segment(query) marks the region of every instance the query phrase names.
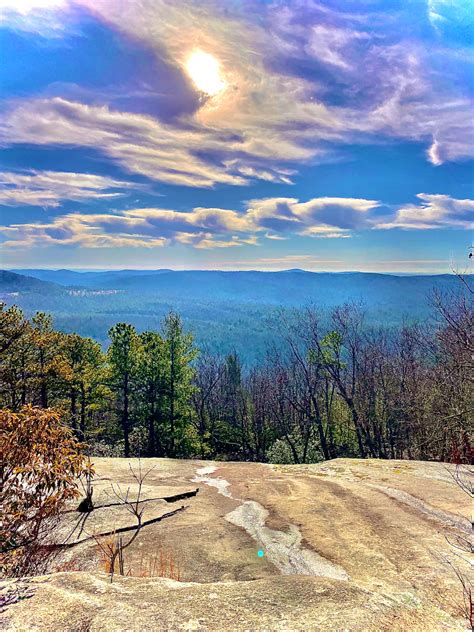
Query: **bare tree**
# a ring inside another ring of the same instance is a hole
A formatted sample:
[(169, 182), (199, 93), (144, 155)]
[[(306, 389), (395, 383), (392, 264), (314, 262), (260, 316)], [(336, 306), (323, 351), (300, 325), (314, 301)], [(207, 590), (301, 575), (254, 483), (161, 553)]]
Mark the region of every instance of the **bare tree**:
[[(443, 556), (442, 560), (446, 566), (452, 570), (458, 580), (461, 590), (462, 600), (460, 605), (462, 613), (469, 622), (471, 629), (474, 629), (474, 588), (472, 584), (472, 575), (468, 573), (472, 570), (472, 555), (474, 552), (474, 547), (472, 537), (472, 532), (474, 524), (471, 518), (470, 531), (469, 535), (459, 534), (446, 538), (451, 547), (452, 552), (452, 556)], [(454, 470), (448, 468), (448, 471), (452, 477), (454, 482), (463, 492), (469, 496), (471, 503), (474, 498), (474, 474), (472, 468), (466, 464), (456, 463)]]
[[(129, 469), (132, 477), (136, 484), (136, 491), (132, 499), (130, 486), (124, 491), (120, 485), (111, 484), (111, 491), (107, 494), (115, 499), (113, 502), (94, 506), (91, 501), (93, 488), (90, 480), (86, 483), (85, 490), (86, 496), (75, 511), (81, 513), (72, 530), (62, 543), (50, 545), (51, 549), (57, 550), (70, 549), (86, 542), (95, 541), (102, 552), (112, 581), (118, 564), (118, 574), (124, 574), (124, 551), (131, 546), (138, 536), (143, 528), (171, 517), (187, 509), (184, 505), (176, 509), (149, 520), (144, 520), (145, 503), (160, 500), (170, 503), (196, 496), (199, 489), (166, 497), (152, 498), (142, 498), (143, 485), (155, 466), (143, 471), (140, 458), (137, 472), (129, 463)], [(124, 507), (133, 518), (133, 524), (99, 533), (88, 533), (85, 527), (88, 518), (94, 510), (112, 507)], [(124, 539), (123, 534), (129, 534), (128, 539)], [(81, 538), (82, 533), (86, 533), (86, 537)], [(75, 534), (75, 541), (70, 541)]]

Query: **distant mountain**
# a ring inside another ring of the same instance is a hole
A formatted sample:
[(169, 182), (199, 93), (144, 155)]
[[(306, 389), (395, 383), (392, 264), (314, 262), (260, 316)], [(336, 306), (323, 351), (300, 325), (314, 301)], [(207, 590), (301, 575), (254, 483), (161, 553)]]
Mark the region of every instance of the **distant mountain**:
[(122, 270), (118, 271), (84, 272), (65, 270), (22, 270), (23, 274), (18, 271), (2, 272), (0, 279), (0, 295), (8, 304), (15, 303), (29, 315), (39, 310), (51, 313), (58, 328), (64, 331), (72, 331), (92, 337), (107, 345), (107, 330), (117, 322), (129, 322), (139, 330), (158, 329), (163, 318), (171, 309), (182, 315), (186, 328), (194, 332), (199, 346), (223, 354), (237, 350), (249, 364), (263, 356), (275, 339), (274, 330), (267, 325), (278, 307), (295, 308), (313, 305), (326, 312), (335, 306), (352, 301), (361, 302), (365, 307), (367, 325), (388, 328), (400, 326), (402, 322), (427, 321), (434, 311), (429, 298), (434, 289), (444, 292), (463, 290), (455, 275), (397, 275), (356, 272), (338, 273), (315, 273), (302, 270), (289, 270), (278, 272), (246, 271), (233, 272), (221, 271)]
[(30, 276), (21, 275), (10, 271), (0, 270), (0, 295), (14, 293), (38, 293), (61, 294), (65, 292), (64, 288), (55, 283), (43, 281), (37, 278)]
[[(256, 270), (230, 272), (219, 270), (116, 270), (96, 272), (79, 272), (71, 270), (42, 270), (16, 269), (12, 272), (67, 286), (85, 287), (97, 289), (117, 289), (145, 292), (186, 292), (192, 295), (205, 295), (209, 298), (214, 298), (218, 295), (264, 299), (265, 296), (272, 299), (286, 299), (288, 289), (295, 299), (303, 298), (309, 292), (315, 296), (322, 290), (338, 294), (342, 292), (348, 295), (357, 295), (365, 291), (371, 292), (379, 288), (399, 290), (417, 288), (422, 291), (435, 287), (449, 287), (458, 284), (457, 279), (452, 275), (408, 275), (382, 274), (371, 272), (308, 272), (299, 268), (277, 272), (264, 272)], [(286, 296), (278, 296), (283, 289)]]
[(116, 280), (120, 284), (120, 280), (132, 276), (142, 276), (155, 275), (172, 271), (167, 269), (157, 270), (127, 270), (88, 272), (82, 272), (65, 269), (52, 270), (46, 269), (15, 269), (11, 271), (23, 275), (28, 275), (44, 281), (47, 281), (70, 287), (81, 287), (100, 288), (105, 285), (110, 281)]
[(405, 306), (409, 312), (418, 302), (426, 303), (427, 295), (435, 288), (444, 291), (457, 286), (459, 281), (452, 275), (399, 276), (395, 275), (357, 272), (337, 273), (317, 273), (300, 270), (290, 270), (278, 272), (246, 271), (231, 272), (225, 271), (214, 271), (126, 270), (106, 272), (76, 272), (65, 270), (25, 270), (30, 276), (68, 286), (79, 286), (90, 289), (121, 290), (132, 295), (152, 294), (164, 300), (174, 299), (185, 300), (233, 301), (295, 306), (310, 303), (316, 303), (322, 306), (330, 306), (349, 301), (363, 301), (369, 305), (385, 305), (398, 311)]

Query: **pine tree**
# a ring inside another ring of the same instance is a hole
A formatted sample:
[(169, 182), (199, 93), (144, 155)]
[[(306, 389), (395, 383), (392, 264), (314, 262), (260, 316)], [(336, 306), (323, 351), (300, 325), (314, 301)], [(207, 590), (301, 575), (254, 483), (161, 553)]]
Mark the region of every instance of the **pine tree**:
[(164, 456), (163, 435), (163, 408), (164, 404), (166, 368), (164, 340), (157, 332), (143, 332), (140, 336), (141, 350), (139, 358), (138, 376), (140, 387), (140, 409), (142, 418), (147, 430), (147, 455), (151, 457), (157, 455)]
[(197, 357), (198, 351), (194, 344), (192, 335), (183, 332), (182, 321), (176, 313), (170, 313), (165, 319), (163, 324), (164, 336), (164, 347), (166, 367), (165, 378), (165, 413), (169, 431), (168, 456), (174, 457), (186, 450), (187, 433), (190, 429), (190, 423), (193, 412), (191, 404), (191, 398), (193, 390), (194, 369), (192, 365), (193, 360)]
[(124, 323), (117, 323), (108, 331), (111, 342), (108, 352), (108, 359), (110, 367), (110, 385), (117, 397), (117, 410), (124, 441), (124, 455), (127, 459), (130, 455), (130, 433), (132, 422), (132, 400), (134, 396), (137, 378), (140, 346), (136, 330), (132, 325)]
[(33, 372), (39, 405), (43, 408), (47, 408), (51, 405), (53, 396), (58, 394), (60, 390), (60, 382), (63, 376), (64, 368), (62, 364), (60, 341), (61, 334), (53, 329), (53, 322), (51, 316), (42, 312), (38, 312), (32, 319), (32, 332), (31, 336), (33, 355)]
[(87, 421), (92, 406), (99, 404), (101, 397), (104, 393), (104, 366), (105, 358), (99, 344), (90, 338), (84, 338), (77, 334), (64, 334), (62, 340), (62, 352), (66, 368), (66, 384), (69, 395), (69, 401), (70, 421), (71, 425), (81, 440), (85, 440)]
[(15, 307), (5, 311), (0, 307), (0, 336), (4, 350), (0, 355), (0, 383), (1, 405), (16, 412), (32, 398), (32, 381), (34, 352), (32, 342), (32, 328), (30, 322), (24, 319), (23, 313)]

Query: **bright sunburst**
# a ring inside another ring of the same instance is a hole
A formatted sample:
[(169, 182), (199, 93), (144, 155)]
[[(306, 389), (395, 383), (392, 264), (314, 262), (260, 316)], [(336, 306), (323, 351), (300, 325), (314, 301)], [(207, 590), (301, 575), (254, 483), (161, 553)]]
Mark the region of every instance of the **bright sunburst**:
[(196, 87), (201, 91), (208, 95), (213, 96), (225, 88), (226, 84), (221, 75), (219, 61), (211, 54), (198, 50), (191, 54), (186, 63), (186, 70)]

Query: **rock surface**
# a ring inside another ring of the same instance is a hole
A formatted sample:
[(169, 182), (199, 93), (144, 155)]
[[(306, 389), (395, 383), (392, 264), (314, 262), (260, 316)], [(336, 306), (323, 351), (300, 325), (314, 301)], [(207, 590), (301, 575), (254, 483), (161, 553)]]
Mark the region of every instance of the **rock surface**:
[[(201, 488), (197, 496), (171, 504), (160, 500), (144, 503), (144, 520), (152, 519), (184, 504), (188, 509), (172, 517), (144, 528), (126, 553), (125, 570), (130, 576), (114, 578), (113, 583), (103, 571), (100, 550), (93, 539), (66, 551), (53, 561), (50, 575), (4, 583), (3, 592), (16, 591), (24, 597), (4, 610), (1, 622), (2, 630), (108, 631), (123, 630), (388, 630), (466, 630), (459, 606), (463, 599), (457, 579), (441, 559), (451, 551), (445, 538), (469, 531), (469, 498), (455, 486), (447, 468), (439, 463), (339, 459), (321, 464), (294, 466), (148, 459), (141, 462), (144, 470), (154, 467), (144, 482), (142, 498), (157, 498)], [(125, 507), (108, 507), (92, 511), (81, 532), (71, 532), (79, 516), (74, 512), (65, 515), (54, 536), (59, 540), (69, 536), (69, 541), (133, 524), (133, 518)], [(109, 504), (116, 501), (112, 487), (136, 496), (137, 486), (126, 459), (96, 459), (95, 504)]]

